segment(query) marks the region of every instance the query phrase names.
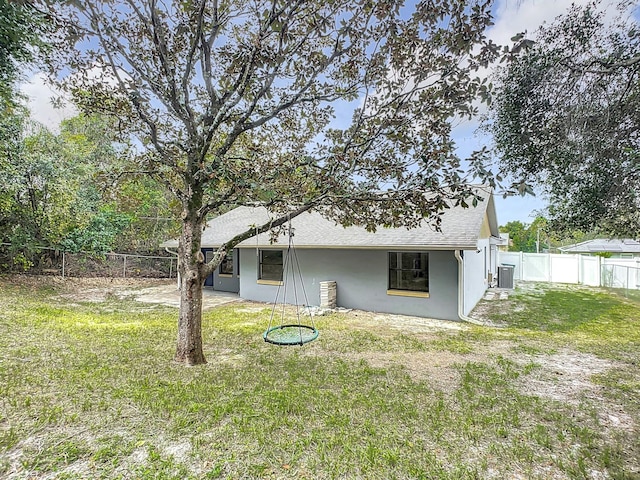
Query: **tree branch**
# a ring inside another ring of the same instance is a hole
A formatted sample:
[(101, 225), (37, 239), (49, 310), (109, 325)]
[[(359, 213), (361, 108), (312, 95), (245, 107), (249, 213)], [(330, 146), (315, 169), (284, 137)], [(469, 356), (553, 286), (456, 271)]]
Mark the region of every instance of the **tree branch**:
[(243, 241), (283, 225), (299, 215), (311, 209), (321, 201), (323, 197), (317, 197), (314, 201), (299, 207), (293, 211), (274, 220), (272, 220), (262, 225), (251, 228), (242, 233), (237, 235), (219, 247), (214, 254), (213, 258), (209, 263), (204, 266), (204, 275), (207, 276), (211, 274), (230, 250)]

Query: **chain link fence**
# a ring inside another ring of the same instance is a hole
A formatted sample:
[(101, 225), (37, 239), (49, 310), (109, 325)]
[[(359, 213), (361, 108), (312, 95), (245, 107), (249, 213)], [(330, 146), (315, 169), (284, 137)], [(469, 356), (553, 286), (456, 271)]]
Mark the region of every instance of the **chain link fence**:
[(0, 247), (0, 271), (7, 272), (18, 272), (37, 275), (59, 275), (63, 277), (99, 277), (122, 278), (175, 278), (177, 274), (177, 260), (175, 256), (161, 255), (145, 255), (112, 253), (102, 254), (89, 253), (85, 252), (72, 253), (49, 247), (33, 247), (27, 252), (10, 244), (2, 243)]
[(629, 266), (610, 264), (603, 264), (601, 267), (601, 285), (604, 287), (630, 298), (640, 299), (640, 268)]

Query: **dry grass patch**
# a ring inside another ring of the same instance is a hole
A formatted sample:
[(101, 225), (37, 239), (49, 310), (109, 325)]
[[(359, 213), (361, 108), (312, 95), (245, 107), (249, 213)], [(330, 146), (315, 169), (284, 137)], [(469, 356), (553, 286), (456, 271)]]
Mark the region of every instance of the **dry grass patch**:
[[(556, 292), (545, 287), (509, 298), (522, 307), (518, 312), (490, 311), (501, 304), (495, 300), (486, 311), (506, 326), (496, 329), (355, 311), (316, 318), (320, 339), (302, 347), (274, 347), (261, 340), (271, 312), (269, 305), (241, 301), (205, 311), (203, 328), (208, 365), (190, 369), (172, 363), (177, 309), (135, 302), (136, 285), (116, 286), (104, 300), (87, 303), (66, 300), (74, 285), (6, 278), (0, 284), (0, 358), (0, 478), (48, 478), (194, 478), (365, 478), (369, 479), (410, 478), (474, 479), (481, 478), (633, 478), (639, 476), (638, 340), (635, 331), (640, 310), (634, 304), (589, 291)], [(553, 309), (540, 308), (545, 301), (553, 303)]]

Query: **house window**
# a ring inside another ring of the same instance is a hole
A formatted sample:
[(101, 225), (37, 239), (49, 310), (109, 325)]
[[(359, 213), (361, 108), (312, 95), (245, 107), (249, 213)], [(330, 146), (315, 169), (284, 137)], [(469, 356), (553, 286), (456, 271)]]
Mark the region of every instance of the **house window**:
[(423, 292), (429, 292), (428, 269), (428, 253), (422, 252), (389, 252), (389, 291), (396, 291)]
[(234, 266), (234, 251), (232, 250), (227, 253), (225, 257), (220, 264), (219, 269), (219, 274), (224, 275), (233, 275), (234, 271), (233, 264)]
[(283, 277), (283, 251), (279, 250), (260, 250), (259, 263), (259, 280), (281, 282)]

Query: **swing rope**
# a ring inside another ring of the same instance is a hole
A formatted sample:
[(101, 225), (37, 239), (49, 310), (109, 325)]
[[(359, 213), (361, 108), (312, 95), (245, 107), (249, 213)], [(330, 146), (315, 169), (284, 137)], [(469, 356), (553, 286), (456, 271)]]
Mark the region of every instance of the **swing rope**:
[[(267, 329), (262, 336), (266, 342), (278, 345), (302, 345), (316, 339), (319, 334), (312, 316), (309, 311), (310, 325), (304, 324), (301, 319), (300, 306), (298, 300), (298, 287), (296, 283), (296, 272), (299, 277), (300, 284), (307, 309), (309, 308), (309, 304), (296, 251), (293, 240), (293, 230), (291, 226), (291, 220), (289, 216), (289, 240), (285, 258), (283, 260), (283, 280), (278, 286)], [(293, 292), (297, 323), (284, 324), (288, 282), (286, 280), (290, 277), (293, 283)], [(281, 312), (280, 325), (273, 326), (279, 296), (282, 289), (283, 295), (281, 302)]]

